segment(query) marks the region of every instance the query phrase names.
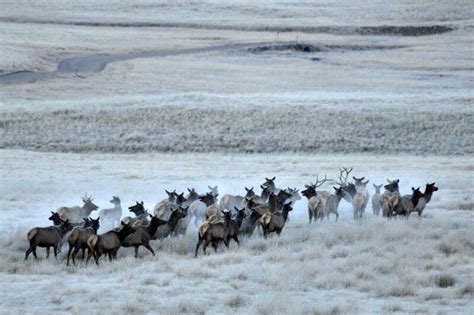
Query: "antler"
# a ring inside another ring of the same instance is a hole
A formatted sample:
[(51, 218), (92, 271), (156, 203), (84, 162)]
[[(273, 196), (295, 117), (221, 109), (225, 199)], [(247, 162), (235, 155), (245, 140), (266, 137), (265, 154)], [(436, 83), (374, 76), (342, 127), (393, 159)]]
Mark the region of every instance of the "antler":
[(351, 173), (353, 169), (352, 167), (349, 169), (345, 167), (341, 168), (343, 169), (339, 169), (339, 181), (336, 181), (337, 184), (342, 186), (346, 184), (350, 173)]
[(324, 178), (325, 179), (319, 180), (319, 175), (317, 175), (316, 182), (314, 185), (315, 188), (322, 186), (325, 182), (330, 181), (332, 181), (332, 179), (327, 179), (327, 178), (326, 174)]

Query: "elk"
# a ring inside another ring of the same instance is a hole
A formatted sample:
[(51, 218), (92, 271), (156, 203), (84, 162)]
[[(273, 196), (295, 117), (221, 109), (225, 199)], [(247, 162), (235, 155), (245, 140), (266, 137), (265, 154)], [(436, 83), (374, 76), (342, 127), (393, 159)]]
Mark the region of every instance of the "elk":
[(159, 219), (158, 217), (150, 214), (150, 220), (148, 226), (140, 226), (136, 228), (136, 231), (129, 235), (122, 241), (121, 245), (124, 247), (135, 247), (135, 258), (139, 257), (138, 256), (138, 250), (140, 246), (143, 246), (151, 252), (154, 257), (155, 253), (149, 244), (151, 239), (155, 234), (159, 226), (161, 226), (167, 223), (167, 221)]
[(274, 182), (276, 178), (275, 175), (272, 179), (271, 177), (270, 179), (265, 177), (265, 182), (260, 186), (262, 187), (266, 187), (270, 190), (268, 191), (275, 193), (279, 191), (279, 189), (277, 189)]
[(240, 246), (239, 240), (238, 238), (243, 221), (246, 217), (246, 208), (244, 207), (240, 209), (236, 207), (233, 208), (236, 212), (236, 213), (235, 217), (231, 219), (231, 222), (229, 223), (228, 242), (230, 242), (230, 239), (234, 239), (235, 242)]
[(421, 216), (423, 211), (428, 203), (430, 202), (432, 195), (435, 191), (438, 191), (438, 187), (436, 187), (434, 182), (430, 184), (428, 182), (425, 187), (425, 190), (422, 197), (419, 199), (418, 203), (415, 207), (414, 211), (416, 211), (417, 212), (419, 216)]
[[(424, 196), (422, 192), (421, 194), (419, 186), (416, 190), (413, 186), (412, 189), (412, 195), (406, 195), (402, 197), (396, 198), (395, 202), (388, 202), (389, 208), (389, 217), (397, 215), (406, 216), (408, 217), (418, 203), (420, 198)], [(394, 198), (392, 195), (389, 199)]]
[[(348, 184), (347, 181), (350, 173), (352, 172), (353, 168), (351, 167), (350, 169), (345, 167), (339, 169), (338, 182), (337, 180), (335, 181), (340, 187), (344, 189)], [(352, 201), (352, 199), (350, 195), (346, 194), (344, 194), (344, 198), (347, 202), (351, 203)]]
[(291, 201), (293, 205), (298, 201), (301, 200), (301, 195), (300, 197), (299, 190), (296, 188), (291, 188), (289, 187), (283, 191), (291, 195), (288, 200), (292, 200)]
[(385, 190), (383, 194), (382, 194), (380, 198), (380, 202), (382, 206), (382, 215), (386, 217), (387, 216), (389, 216), (390, 208), (394, 208), (396, 206), (394, 205), (398, 203), (400, 197), (399, 188), (399, 179), (394, 180), (392, 181), (388, 179), (387, 180), (388, 184), (384, 186)]
[(148, 212), (145, 210), (143, 201), (141, 202), (136, 201), (136, 204), (129, 207), (128, 206), (129, 211), (135, 214), (135, 218), (129, 218), (131, 217), (124, 218), (123, 222), (124, 221), (129, 223), (133, 226), (143, 226), (147, 224), (148, 224)]
[(197, 257), (198, 251), (200, 246), (204, 241), (203, 249), (204, 255), (210, 242), (216, 253), (219, 242), (223, 242), (228, 249), (229, 245), (229, 237), (231, 218), (231, 211), (226, 210), (222, 212), (224, 218), (224, 222), (219, 222), (213, 223), (205, 222), (200, 225), (198, 233), (198, 242), (196, 246), (195, 253), (195, 257)]
[(369, 200), (369, 194), (367, 189), (366, 186), (368, 184), (369, 180), (368, 180), (364, 182), (365, 177), (357, 178), (353, 176), (354, 182), (355, 180), (355, 185), (357, 192), (365, 196), (365, 201), (362, 206), (361, 208), (363, 214), (365, 211), (365, 209)]
[(82, 258), (84, 261), (85, 254), (85, 250), (88, 249), (87, 241), (91, 235), (96, 235), (98, 230), (100, 226), (100, 216), (96, 219), (83, 219), (86, 223), (84, 227), (80, 228), (76, 227), (70, 232), (68, 237), (69, 249), (67, 255), (67, 264), (69, 267), (70, 257), (72, 251), (72, 260), (74, 265), (76, 264), (75, 259), (78, 252), (82, 249)]
[(335, 191), (335, 193), (331, 195), (329, 195), (327, 199), (326, 204), (324, 211), (324, 215), (326, 216), (327, 220), (329, 220), (329, 214), (333, 213), (334, 214), (336, 215), (336, 220), (337, 222), (339, 216), (338, 211), (338, 207), (341, 200), (344, 196), (344, 191), (342, 187), (337, 188), (337, 187), (332, 186)]
[(262, 227), (264, 237), (267, 238), (268, 234), (275, 232), (280, 235), (287, 220), (288, 214), (292, 210), (291, 201), (283, 206), (282, 212), (270, 213), (268, 212), (263, 215), (259, 220)]
[(122, 212), (121, 201), (119, 197), (115, 196), (113, 196), (113, 197), (110, 201), (114, 206), (113, 208), (107, 209), (101, 209), (99, 212), (99, 217), (101, 217), (103, 221), (108, 222), (112, 222), (113, 226), (114, 226), (118, 225), (122, 216)]
[(343, 187), (346, 196), (351, 200), (351, 204), (353, 208), (353, 214), (354, 220), (362, 219), (362, 218), (364, 211), (364, 205), (366, 205), (367, 201), (366, 202), (366, 197), (363, 193), (357, 192), (357, 190), (354, 184), (350, 183)]
[(178, 194), (177, 194), (175, 189), (172, 193), (166, 190), (164, 191), (168, 194), (168, 198), (161, 201), (155, 205), (154, 210), (154, 214), (160, 218), (165, 219), (167, 219), (171, 213), (172, 209), (176, 208), (177, 205), (181, 205), (185, 200), (184, 193)]
[(319, 176), (318, 175), (315, 184), (311, 183), (309, 185), (305, 185), (306, 189), (302, 191), (302, 195), (304, 195), (308, 200), (308, 205), (309, 223), (311, 223), (313, 218), (316, 220), (318, 219), (323, 220), (326, 207), (326, 203), (330, 193), (324, 192), (317, 193), (316, 189), (324, 184), (328, 180), (326, 176), (323, 180), (319, 180)]
[(381, 204), (381, 199), (380, 190), (383, 185), (384, 184), (377, 185), (373, 184), (373, 186), (375, 189), (375, 193), (371, 198), (371, 199), (373, 214), (378, 216), (380, 213), (382, 205)]
[(69, 221), (74, 222), (79, 222), (85, 217), (89, 217), (92, 211), (98, 210), (98, 206), (94, 204), (92, 196), (87, 196), (86, 193), (82, 200), (84, 204), (82, 207), (77, 206), (71, 207), (61, 207), (56, 210), (60, 216), (64, 220), (69, 219)]
[(130, 234), (135, 232), (137, 230), (129, 223), (124, 223), (122, 220), (121, 224), (121, 228), (111, 230), (103, 234), (99, 235), (92, 235), (88, 238), (87, 243), (89, 250), (88, 256), (86, 260), (86, 265), (92, 256), (94, 256), (94, 261), (98, 266), (100, 257), (104, 254), (108, 255), (110, 261), (116, 258), (117, 252), (120, 247), (123, 240)]
[(243, 221), (240, 229), (240, 233), (248, 236), (252, 235), (257, 225), (259, 219), (263, 214), (267, 212), (267, 209), (265, 205), (257, 204), (254, 200), (250, 198), (246, 198), (246, 208), (250, 210), (250, 212)]
[(46, 258), (49, 258), (50, 248), (53, 247), (55, 258), (57, 258), (58, 246), (60, 243), (62, 238), (66, 233), (72, 229), (68, 219), (62, 221), (58, 226), (52, 226), (43, 228), (41, 227), (37, 227), (30, 229), (27, 233), (27, 238), (29, 242), (29, 247), (26, 251), (25, 256), (25, 261), (27, 260), (30, 253), (33, 253), (34, 258), (37, 259), (36, 248), (41, 247), (46, 248)]
[(206, 195), (199, 196), (199, 199), (195, 201), (189, 205), (189, 210), (190, 216), (195, 218), (194, 222), (197, 226), (198, 221), (202, 221), (203, 219), (208, 220), (208, 215), (207, 210), (210, 206), (209, 215), (216, 214), (218, 213), (218, 207), (216, 204), (218, 194), (214, 195), (212, 191), (205, 194)]
[(233, 209), (237, 207), (241, 207), (245, 206), (245, 198), (250, 198), (255, 196), (255, 194), (253, 190), (253, 187), (249, 189), (246, 186), (245, 188), (247, 192), (245, 196), (236, 195), (232, 195), (226, 194), (222, 196), (219, 201), (219, 210), (221, 211), (226, 209), (229, 210)]
[(157, 228), (156, 232), (152, 237), (152, 239), (163, 239), (167, 237), (174, 231), (178, 224), (179, 220), (183, 218), (187, 215), (188, 209), (188, 207), (184, 208), (180, 207), (177, 209), (172, 211), (172, 212), (169, 218), (166, 222), (165, 224), (161, 225)]

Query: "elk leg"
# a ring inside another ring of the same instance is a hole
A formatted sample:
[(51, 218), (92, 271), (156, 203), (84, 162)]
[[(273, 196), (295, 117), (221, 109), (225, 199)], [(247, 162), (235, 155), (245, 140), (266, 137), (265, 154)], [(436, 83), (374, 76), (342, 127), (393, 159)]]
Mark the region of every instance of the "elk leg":
[(206, 254), (206, 248), (208, 247), (209, 243), (210, 242), (206, 239), (203, 246), (203, 251), (206, 256), (207, 252)]
[(240, 243), (237, 235), (234, 235), (233, 238), (239, 247), (240, 247)]
[(216, 254), (217, 252), (218, 243), (216, 242), (212, 242), (212, 246), (215, 251)]
[[(77, 254), (79, 251), (79, 247), (75, 247), (73, 252), (72, 255), (72, 260), (74, 265), (76, 265), (75, 259)], [(90, 256), (89, 254), (88, 258)], [(90, 254), (90, 251), (89, 252)]]
[(137, 246), (135, 246), (135, 258), (139, 257), (138, 256), (138, 253), (139, 245)]
[(149, 250), (152, 254), (154, 257), (155, 255), (155, 253), (151, 246), (147, 243), (147, 244), (142, 245)]
[(97, 253), (99, 254), (95, 255), (95, 257), (94, 257), (96, 265), (99, 265), (99, 259), (101, 256), (101, 254)]
[(69, 248), (67, 255), (67, 266), (69, 266), (70, 256), (73, 249), (73, 246), (70, 245)]
[(46, 259), (48, 259), (50, 254), (50, 247), (46, 247)]
[(82, 260), (84, 260), (85, 256), (85, 248), (83, 248), (82, 251)]
[(203, 240), (202, 238), (199, 238), (198, 242), (196, 246), (195, 253), (195, 257), (197, 257), (198, 251), (199, 248)]
[(312, 221), (313, 214), (311, 210), (308, 208), (309, 219), (309, 223), (313, 222)]
[(108, 255), (109, 261), (112, 262), (112, 257), (113, 259), (112, 255), (113, 254), (109, 252)]
[(29, 254), (33, 252), (35, 258), (36, 260), (36, 256), (34, 250), (35, 250), (35, 246), (30, 244), (30, 246), (26, 252), (25, 254), (25, 258), (24, 260), (26, 261), (29, 255)]
[(57, 259), (58, 247), (56, 244), (54, 247), (53, 245), (53, 250), (54, 254), (56, 260)]

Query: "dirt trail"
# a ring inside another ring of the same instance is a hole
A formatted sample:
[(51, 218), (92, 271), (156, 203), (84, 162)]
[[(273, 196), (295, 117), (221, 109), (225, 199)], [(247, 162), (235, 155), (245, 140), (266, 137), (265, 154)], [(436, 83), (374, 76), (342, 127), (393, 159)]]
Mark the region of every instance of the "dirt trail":
[(259, 42), (257, 43), (237, 43), (197, 48), (164, 50), (159, 50), (142, 52), (138, 52), (115, 54), (99, 54), (63, 59), (58, 64), (57, 70), (48, 72), (19, 71), (5, 74), (0, 77), (0, 84), (6, 84), (26, 82), (30, 82), (42, 79), (50, 78), (62, 73), (75, 73), (79, 74), (99, 72), (105, 69), (106, 65), (113, 62), (121, 61), (140, 58), (164, 57), (217, 51), (234, 50), (272, 44), (268, 42)]

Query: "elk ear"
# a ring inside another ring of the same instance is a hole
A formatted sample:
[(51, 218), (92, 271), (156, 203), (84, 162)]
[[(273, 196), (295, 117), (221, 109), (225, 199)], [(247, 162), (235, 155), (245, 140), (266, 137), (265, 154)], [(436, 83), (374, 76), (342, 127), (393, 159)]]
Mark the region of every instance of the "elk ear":
[(369, 180), (368, 180), (364, 182), (361, 182), (365, 185), (369, 183)]
[(390, 185), (392, 183), (387, 177), (387, 181)]
[(97, 222), (100, 220), (100, 216), (94, 221), (98, 221)]
[(143, 200), (141, 203), (142, 207), (144, 204)]
[(260, 187), (262, 190), (266, 188), (262, 185), (260, 185)]
[(398, 184), (399, 183), (399, 179), (398, 178), (395, 182)]
[(249, 190), (245, 185), (244, 187), (247, 192), (249, 191)]

